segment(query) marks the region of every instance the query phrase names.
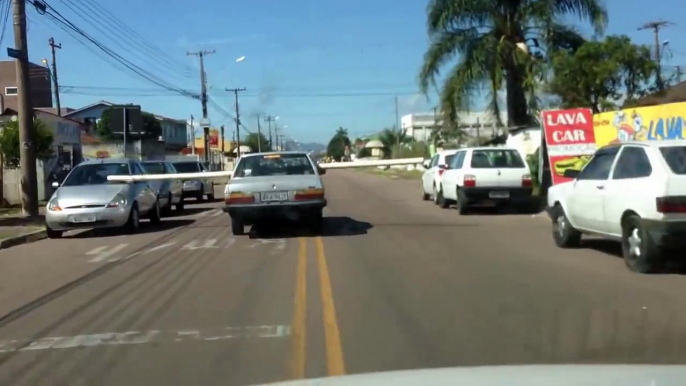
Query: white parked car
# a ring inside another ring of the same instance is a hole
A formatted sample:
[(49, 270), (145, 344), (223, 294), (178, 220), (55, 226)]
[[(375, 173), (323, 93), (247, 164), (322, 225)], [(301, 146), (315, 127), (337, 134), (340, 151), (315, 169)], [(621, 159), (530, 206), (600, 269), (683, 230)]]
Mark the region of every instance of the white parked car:
[(583, 234), (593, 234), (620, 241), (625, 262), (630, 269), (636, 272), (646, 273), (658, 270), (672, 247), (686, 247), (686, 141), (671, 141), (630, 142), (608, 146), (598, 150), (582, 171), (566, 170), (565, 175), (576, 179), (551, 187), (548, 192), (548, 211), (552, 220), (554, 241), (560, 247), (565, 248), (579, 246)]
[(436, 153), (431, 159), (423, 161), (425, 170), (422, 176), (422, 199), (427, 201), (433, 198), (434, 202), (437, 203), (438, 195), (437, 196), (438, 187), (440, 184), (440, 178), (447, 168), (447, 164), (452, 160), (452, 156), (459, 150), (455, 149), (451, 150), (446, 150)]
[(439, 182), (437, 203), (445, 209), (454, 203), (461, 215), (466, 213), (470, 207), (483, 205), (492, 206), (512, 205), (523, 210), (528, 210), (532, 194), (532, 182), (529, 168), (518, 150), (511, 148), (478, 147), (461, 149), (455, 154)]

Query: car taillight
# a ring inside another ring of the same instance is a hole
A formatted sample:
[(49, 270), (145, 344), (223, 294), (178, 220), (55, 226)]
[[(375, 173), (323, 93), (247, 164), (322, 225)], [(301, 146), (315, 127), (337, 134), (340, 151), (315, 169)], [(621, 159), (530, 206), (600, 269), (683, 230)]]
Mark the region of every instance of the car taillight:
[(240, 192), (233, 192), (225, 196), (225, 204), (235, 204), (254, 203), (254, 194), (247, 194)]
[(476, 185), (476, 176), (472, 175), (465, 175), (464, 178), (463, 186), (466, 187), (475, 187)]
[(522, 176), (522, 187), (532, 187), (532, 180), (530, 175), (526, 174)]
[(314, 188), (303, 190), (295, 192), (294, 200), (310, 200), (323, 199), (325, 195), (324, 189)]
[(658, 197), (656, 200), (656, 207), (658, 212), (666, 214), (675, 213), (686, 213), (686, 196), (672, 196), (670, 197)]
[(439, 176), (443, 176), (442, 175), (445, 171), (445, 169), (441, 168), (439, 168), (438, 171)]

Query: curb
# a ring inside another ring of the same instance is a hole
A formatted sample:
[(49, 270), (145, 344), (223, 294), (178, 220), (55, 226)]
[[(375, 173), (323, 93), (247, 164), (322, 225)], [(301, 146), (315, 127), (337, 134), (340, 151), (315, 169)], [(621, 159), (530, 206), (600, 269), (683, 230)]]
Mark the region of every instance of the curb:
[(47, 234), (46, 230), (40, 230), (29, 233), (0, 240), (0, 249), (4, 249), (16, 246), (41, 240), (47, 238)]

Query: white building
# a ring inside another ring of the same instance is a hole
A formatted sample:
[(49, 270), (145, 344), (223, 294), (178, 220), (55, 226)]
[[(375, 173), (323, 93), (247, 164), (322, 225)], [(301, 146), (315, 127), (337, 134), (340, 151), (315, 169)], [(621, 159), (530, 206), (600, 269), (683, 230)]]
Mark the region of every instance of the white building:
[(524, 157), (535, 153), (536, 150), (540, 147), (542, 139), (542, 130), (540, 126), (534, 126), (526, 128), (519, 128), (510, 130), (506, 142), (506, 146), (517, 149)]
[[(437, 112), (435, 116), (434, 113), (423, 113), (409, 114), (401, 117), (401, 126), (406, 135), (412, 137), (418, 141), (427, 141), (430, 137), (433, 128), (440, 127), (443, 123), (440, 112)], [(491, 112), (463, 112), (458, 115), (459, 126), (471, 137), (490, 137), (496, 134), (502, 134), (502, 129), (498, 130), (495, 119)], [(500, 116), (503, 123), (507, 123), (507, 112), (501, 112)]]

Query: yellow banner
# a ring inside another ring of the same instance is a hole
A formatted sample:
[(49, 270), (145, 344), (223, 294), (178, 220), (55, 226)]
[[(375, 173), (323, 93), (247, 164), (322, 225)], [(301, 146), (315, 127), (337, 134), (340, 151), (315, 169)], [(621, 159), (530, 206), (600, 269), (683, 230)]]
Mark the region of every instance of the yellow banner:
[(646, 141), (686, 139), (686, 102), (656, 106), (624, 109), (618, 111), (595, 114), (593, 118), (593, 122), (596, 145), (600, 147), (613, 143), (624, 142), (633, 140)]

